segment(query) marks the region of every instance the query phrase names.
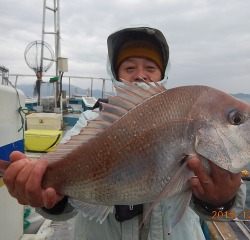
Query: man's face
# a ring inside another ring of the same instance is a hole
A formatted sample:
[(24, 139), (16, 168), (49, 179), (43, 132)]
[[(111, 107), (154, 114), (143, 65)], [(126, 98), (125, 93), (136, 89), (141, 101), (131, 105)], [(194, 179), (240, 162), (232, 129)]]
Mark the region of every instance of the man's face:
[(151, 78), (156, 81), (160, 81), (162, 79), (162, 75), (160, 70), (158, 66), (157, 66), (155, 62), (149, 59), (141, 57), (134, 57), (126, 59), (122, 62), (118, 70), (118, 77), (130, 82), (140, 82), (144, 81), (140, 78), (142, 78), (146, 80), (152, 81)]

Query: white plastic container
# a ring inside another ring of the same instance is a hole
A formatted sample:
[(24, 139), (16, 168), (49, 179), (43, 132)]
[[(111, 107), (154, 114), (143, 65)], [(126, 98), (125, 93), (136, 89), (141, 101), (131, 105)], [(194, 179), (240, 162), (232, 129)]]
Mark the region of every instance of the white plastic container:
[(45, 220), (45, 218), (40, 215), (39, 214), (35, 212), (35, 209), (30, 207), (31, 212), (30, 213), (28, 217), (24, 219), (30, 223), (30, 225), (25, 229), (24, 230), (24, 234), (36, 234)]
[(61, 114), (61, 109), (59, 108), (54, 108), (54, 113), (59, 114)]
[[(20, 106), (19, 103), (19, 99), (21, 104), (22, 108), (25, 108), (25, 96), (23, 92), (19, 90), (16, 91), (13, 87), (0, 84), (0, 107), (1, 111), (0, 116), (0, 151), (1, 155), (0, 158), (4, 160), (9, 160), (9, 155), (12, 151), (16, 150), (23, 151), (23, 130), (19, 131), (19, 130), (22, 125), (22, 119), (19, 114), (18, 110)], [(4, 185), (3, 178), (0, 177), (0, 240), (17, 240), (21, 238), (23, 234), (23, 205), (18, 204), (17, 200), (10, 196), (6, 186)], [(21, 113), (24, 119), (25, 117), (23, 113)]]
[(53, 130), (60, 130), (61, 128), (61, 114), (51, 113), (33, 113), (31, 114), (26, 116), (27, 120), (27, 128), (28, 130), (33, 129)]
[(43, 111), (43, 106), (41, 106), (37, 105), (39, 106), (34, 106), (34, 108), (37, 112), (38, 113), (42, 113)]
[(97, 101), (97, 99), (93, 97), (82, 97), (84, 103), (86, 107), (91, 108), (92, 108)]

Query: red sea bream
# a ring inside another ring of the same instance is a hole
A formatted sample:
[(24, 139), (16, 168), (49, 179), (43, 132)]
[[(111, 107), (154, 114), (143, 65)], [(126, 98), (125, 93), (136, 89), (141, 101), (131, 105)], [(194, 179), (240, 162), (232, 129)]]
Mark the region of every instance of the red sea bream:
[[(161, 85), (151, 86), (148, 91), (124, 81), (125, 89), (117, 88), (117, 96), (109, 96), (109, 104), (102, 103), (103, 108), (98, 118), (89, 122), (79, 135), (75, 136), (67, 143), (58, 145), (55, 151), (40, 157), (48, 162), (48, 168), (42, 181), (42, 188), (54, 187), (58, 193), (67, 195), (74, 199), (82, 201), (81, 209), (87, 217), (99, 217), (102, 222), (115, 205), (132, 205), (156, 201), (163, 197), (168, 198), (178, 193), (185, 207), (172, 219), (172, 228), (179, 222), (189, 202), (192, 193), (187, 180), (194, 175), (188, 168), (185, 160), (187, 156), (197, 156), (210, 174), (208, 160), (233, 173), (239, 173), (250, 161), (250, 123), (249, 119), (250, 109), (249, 105), (221, 91), (205, 86), (186, 86), (165, 90)], [(0, 175), (8, 167), (1, 160), (0, 165)]]

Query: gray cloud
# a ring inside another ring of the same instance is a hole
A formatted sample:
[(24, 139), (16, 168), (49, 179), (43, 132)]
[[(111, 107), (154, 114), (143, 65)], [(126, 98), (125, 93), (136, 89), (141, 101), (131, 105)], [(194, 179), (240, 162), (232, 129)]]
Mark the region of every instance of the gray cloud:
[[(230, 93), (249, 93), (250, 69), (250, 34), (249, 30), (250, 20), (249, 10), (250, 4), (249, 0), (223, 0), (219, 1), (211, 0), (194, 0), (190, 1), (178, 0), (158, 0), (154, 1), (144, 0), (111, 0), (103, 1), (77, 0), (71, 1), (61, 0), (61, 56), (69, 58), (69, 72), (64, 75), (103, 77), (108, 77), (106, 73), (106, 40), (109, 34), (120, 27), (132, 24), (145, 23), (162, 30), (169, 44), (172, 67), (169, 77), (169, 88), (184, 85), (192, 85), (197, 84), (208, 85)], [(33, 74), (25, 63), (23, 54), (26, 47), (30, 42), (41, 39), (42, 23), (42, 11), (43, 1), (25, 0), (21, 1), (13, 0), (1, 0), (0, 19), (1, 23), (0, 28), (0, 64), (9, 68), (11, 73)], [(47, 11), (46, 24), (46, 31), (53, 31), (53, 15), (52, 11)], [(44, 40), (54, 47), (54, 38), (50, 35), (46, 35)], [(79, 79), (72, 82), (81, 87), (90, 83)], [(33, 83), (35, 79), (27, 78), (20, 78), (20, 83)], [(47, 5), (52, 7), (52, 1), (47, 0)], [(54, 75), (53, 66), (48, 74)], [(95, 87), (101, 84), (97, 81)]]

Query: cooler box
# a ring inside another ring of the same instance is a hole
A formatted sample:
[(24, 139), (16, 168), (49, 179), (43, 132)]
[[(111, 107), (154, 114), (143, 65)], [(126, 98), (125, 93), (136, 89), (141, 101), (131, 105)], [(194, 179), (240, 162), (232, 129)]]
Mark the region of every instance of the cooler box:
[(96, 98), (92, 97), (82, 97), (83, 101), (83, 105), (84, 111), (89, 110), (91, 110), (97, 101)]
[(83, 102), (82, 99), (70, 99), (69, 102), (69, 106), (73, 108), (74, 110), (74, 112), (83, 112), (84, 110), (82, 102)]
[(25, 150), (28, 151), (48, 152), (56, 151), (55, 150), (55, 148), (62, 138), (62, 131), (50, 130), (31, 129), (26, 131), (25, 132)]
[(33, 113), (31, 114), (26, 116), (27, 122), (27, 128), (28, 130), (33, 129), (53, 130), (60, 130), (61, 128), (61, 114), (49, 113)]

